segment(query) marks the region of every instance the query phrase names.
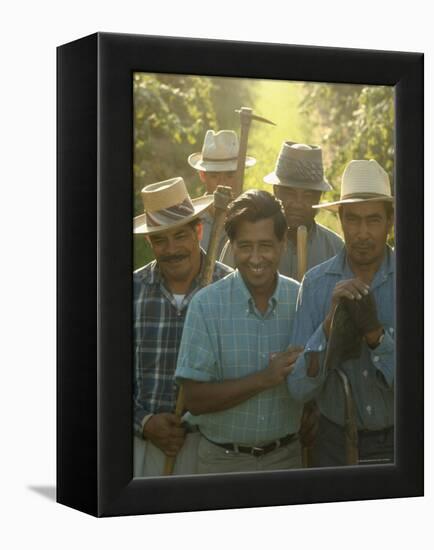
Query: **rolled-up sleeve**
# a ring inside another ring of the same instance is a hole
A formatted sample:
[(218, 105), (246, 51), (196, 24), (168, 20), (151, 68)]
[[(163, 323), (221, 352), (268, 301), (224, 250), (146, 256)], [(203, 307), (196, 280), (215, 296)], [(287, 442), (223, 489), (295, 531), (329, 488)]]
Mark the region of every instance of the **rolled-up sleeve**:
[[(322, 324), (321, 314), (318, 314), (318, 307), (314, 303), (314, 294), (310, 288), (309, 279), (305, 278), (300, 289), (297, 302), (297, 307), (291, 342), (294, 345), (302, 346), (304, 350), (297, 360), (294, 369), (287, 379), (288, 388), (292, 397), (298, 401), (303, 402), (310, 400), (318, 393), (326, 378), (326, 374), (324, 370), (324, 359), (327, 343)], [(309, 376), (307, 371), (312, 353), (318, 353), (319, 368), (317, 376)]]
[(208, 324), (209, 320), (200, 299), (200, 295), (196, 295), (190, 303), (184, 326), (177, 363), (175, 374), (175, 378), (178, 383), (182, 379), (188, 379), (205, 382), (217, 380), (217, 362), (215, 354), (215, 341), (216, 336), (211, 334)]
[(395, 360), (395, 342), (393, 336), (393, 329), (388, 329), (386, 328), (383, 340), (376, 348), (370, 350), (371, 361), (375, 368), (382, 374), (387, 385), (391, 388), (394, 386)]

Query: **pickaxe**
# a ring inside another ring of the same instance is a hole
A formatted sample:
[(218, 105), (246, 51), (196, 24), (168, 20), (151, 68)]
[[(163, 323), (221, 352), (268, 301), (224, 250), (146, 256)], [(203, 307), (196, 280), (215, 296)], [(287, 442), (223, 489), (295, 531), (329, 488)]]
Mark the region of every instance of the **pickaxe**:
[(236, 182), (234, 190), (234, 199), (242, 193), (244, 180), (245, 163), (247, 151), (248, 139), (250, 127), (252, 120), (270, 124), (275, 126), (275, 123), (263, 117), (253, 114), (252, 108), (242, 107), (238, 109), (234, 111), (240, 114), (241, 133), (236, 175)]
[[(200, 286), (204, 287), (211, 283), (217, 254), (217, 245), (224, 225), (226, 210), (232, 199), (232, 191), (231, 187), (223, 186), (218, 186), (214, 193), (214, 218), (205, 262), (201, 275)], [(184, 411), (184, 403), (183, 386), (181, 385), (179, 389), (178, 396), (176, 404), (175, 413), (180, 418)], [(176, 457), (167, 457), (164, 466), (163, 475), (171, 475), (175, 464)]]

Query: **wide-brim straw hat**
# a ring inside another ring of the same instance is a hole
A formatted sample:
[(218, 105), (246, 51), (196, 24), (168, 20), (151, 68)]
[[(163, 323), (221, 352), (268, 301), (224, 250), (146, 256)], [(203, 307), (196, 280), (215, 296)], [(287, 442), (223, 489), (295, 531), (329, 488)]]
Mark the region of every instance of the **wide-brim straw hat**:
[(275, 170), (263, 178), (264, 183), (308, 190), (321, 191), (330, 191), (332, 187), (325, 178), (324, 174), (322, 158), (322, 151), (319, 146), (302, 144), (290, 141), (285, 141), (282, 145), (276, 164)]
[(342, 178), (340, 200), (332, 202), (318, 204), (313, 206), (313, 208), (324, 208), (334, 212), (338, 211), (340, 205), (364, 202), (383, 201), (390, 202), (394, 201), (391, 191), (390, 181), (387, 173), (379, 164), (375, 159), (369, 160), (352, 160), (345, 168)]
[[(239, 144), (236, 132), (229, 130), (223, 130), (216, 133), (212, 130), (208, 130), (205, 136), (202, 151), (191, 154), (188, 158), (188, 162), (194, 169), (207, 172), (235, 171), (237, 167), (239, 151)], [(253, 166), (257, 161), (254, 157), (246, 156), (245, 167)]]
[(142, 189), (141, 194), (145, 213), (135, 217), (133, 221), (133, 233), (147, 235), (156, 233), (181, 226), (195, 219), (213, 203), (213, 195), (208, 195), (195, 199), (191, 199), (188, 192), (182, 177), (176, 177), (171, 179), (151, 184)]

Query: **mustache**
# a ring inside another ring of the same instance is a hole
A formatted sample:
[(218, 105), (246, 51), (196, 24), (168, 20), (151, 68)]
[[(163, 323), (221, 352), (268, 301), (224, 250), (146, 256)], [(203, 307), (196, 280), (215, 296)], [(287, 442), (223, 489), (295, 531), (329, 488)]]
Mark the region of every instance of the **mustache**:
[(371, 240), (368, 240), (364, 241), (358, 241), (352, 244), (352, 247), (355, 248), (371, 248), (374, 244)]
[(166, 262), (179, 261), (189, 256), (185, 254), (179, 254), (177, 255), (167, 255), (160, 257), (160, 261), (162, 262)]

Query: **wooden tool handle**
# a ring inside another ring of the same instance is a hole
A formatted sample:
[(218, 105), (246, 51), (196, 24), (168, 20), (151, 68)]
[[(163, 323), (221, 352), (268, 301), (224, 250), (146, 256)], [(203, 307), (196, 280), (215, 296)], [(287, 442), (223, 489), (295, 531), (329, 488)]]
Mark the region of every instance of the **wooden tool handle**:
[[(178, 396), (175, 409), (175, 414), (179, 417), (181, 417), (183, 412), (184, 406), (183, 386), (181, 385), (179, 389)], [(166, 457), (164, 466), (163, 475), (171, 475), (175, 466), (176, 456), (174, 457)]]
[[(209, 242), (207, 253), (200, 283), (202, 287), (206, 286), (211, 283), (217, 254), (217, 248), (224, 225), (226, 210), (232, 199), (231, 188), (226, 186), (218, 186), (214, 194), (214, 219)], [(184, 403), (183, 388), (181, 384), (179, 391), (175, 410), (175, 414), (180, 418), (184, 410)], [(167, 457), (165, 463), (163, 473), (165, 475), (171, 475), (174, 468), (176, 457)]]
[(252, 109), (243, 106), (240, 110), (240, 116), (241, 130), (236, 175), (236, 182), (234, 190), (234, 198), (238, 197), (242, 193), (244, 180), (245, 164), (247, 154), (247, 150), (249, 133), (252, 118)]
[(297, 228), (297, 277), (300, 282), (305, 274), (307, 270), (307, 228), (302, 225)]
[(217, 256), (217, 250), (223, 230), (227, 208), (232, 199), (232, 191), (230, 187), (226, 186), (218, 186), (214, 194), (214, 218), (209, 241), (207, 253), (200, 283), (201, 288), (202, 287), (206, 286), (212, 282), (212, 277)]

